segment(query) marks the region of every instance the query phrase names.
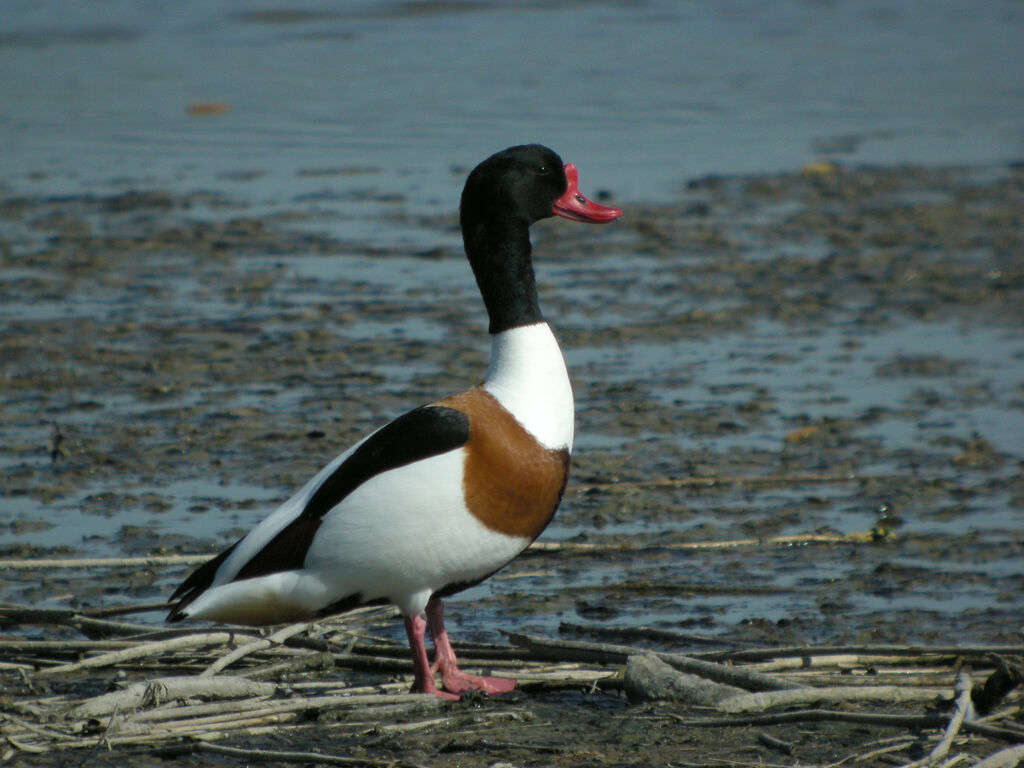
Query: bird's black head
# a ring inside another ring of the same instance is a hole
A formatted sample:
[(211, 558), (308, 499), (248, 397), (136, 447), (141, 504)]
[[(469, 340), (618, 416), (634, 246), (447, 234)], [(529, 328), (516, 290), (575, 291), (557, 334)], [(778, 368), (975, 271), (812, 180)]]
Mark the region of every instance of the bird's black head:
[(541, 319), (532, 267), (529, 228), (535, 221), (555, 215), (584, 222), (605, 222), (620, 217), (621, 211), (593, 203), (578, 192), (576, 166), (564, 164), (555, 152), (541, 145), (534, 144), (510, 147), (487, 158), (469, 174), (461, 197), (460, 214), (462, 232), (467, 254), (490, 317), (492, 333), (521, 325), (537, 322)]
[(489, 221), (502, 220), (527, 227), (538, 220), (556, 215), (573, 220), (594, 223), (605, 223), (621, 216), (620, 210), (595, 204), (581, 194), (577, 186), (577, 170), (571, 163), (563, 165), (561, 158), (552, 150), (539, 144), (513, 146), (493, 155), (481, 163), (470, 173), (463, 191), (460, 208), (463, 229)]
[(463, 191), (460, 208), (463, 225), (475, 221), (497, 217), (529, 225), (541, 219), (554, 215), (553, 204), (566, 191), (566, 178), (562, 160), (555, 152), (541, 145), (534, 144), (510, 147), (487, 158), (470, 173)]

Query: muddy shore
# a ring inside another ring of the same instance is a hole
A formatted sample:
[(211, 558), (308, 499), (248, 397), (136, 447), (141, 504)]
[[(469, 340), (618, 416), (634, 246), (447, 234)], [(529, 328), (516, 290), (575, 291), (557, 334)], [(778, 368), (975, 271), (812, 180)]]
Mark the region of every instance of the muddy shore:
[[(621, 629), (639, 625), (704, 634), (722, 647), (830, 642), (967, 644), (1021, 642), (1024, 596), (1024, 165), (978, 168), (846, 168), (819, 164), (788, 175), (695, 178), (673, 202), (654, 206), (615, 200), (627, 213), (619, 223), (599, 230), (546, 221), (535, 229), (535, 255), (543, 308), (563, 344), (576, 391), (578, 440), (567, 499), (543, 541), (598, 544), (600, 555), (538, 550), (451, 604), (454, 639), (499, 642), (502, 630), (557, 634), (578, 623)], [(473, 384), (484, 368), (487, 343), (482, 310), (459, 247), (455, 218), (409, 214), (402, 200), (386, 201), (379, 227), (418, 234), (418, 245), (351, 236), (315, 201), (295, 201), (268, 211), (222, 195), (133, 188), (109, 197), (0, 198), (0, 558), (24, 559), (214, 552), (230, 542), (351, 441), (409, 407)], [(743, 729), (704, 731), (676, 727), (672, 707), (630, 707), (616, 692), (523, 696), (527, 720), (478, 732), (468, 703), (434, 731), (317, 745), (326, 749), (432, 765), (686, 765), (721, 760), (823, 764), (841, 759), (884, 730), (831, 724), (774, 726), (770, 733), (794, 747), (786, 758)], [(42, 607), (91, 608), (163, 599), (185, 570), (122, 569), (0, 572), (0, 600)], [(875, 532), (844, 543), (687, 550), (677, 544)], [(90, 762), (124, 762), (124, 754), (96, 752)], [(64, 765), (52, 753), (18, 765)], [(41, 636), (37, 627), (6, 627), (11, 636)]]

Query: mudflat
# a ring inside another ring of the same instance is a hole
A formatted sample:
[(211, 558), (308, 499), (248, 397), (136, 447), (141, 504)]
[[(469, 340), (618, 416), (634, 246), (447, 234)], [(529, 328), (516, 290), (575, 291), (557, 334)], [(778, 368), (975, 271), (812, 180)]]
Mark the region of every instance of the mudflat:
[[(695, 178), (673, 200), (655, 205), (616, 200), (626, 216), (599, 232), (546, 221), (534, 230), (542, 307), (562, 342), (576, 391), (578, 436), (569, 488), (553, 525), (533, 549), (488, 582), (453, 600), (449, 611), (455, 643), (506, 647), (504, 632), (631, 643), (637, 649), (704, 654), (786, 646), (1019, 647), (1024, 601), (1024, 223), (1024, 166), (858, 168), (819, 163), (789, 174)], [(140, 564), (132, 558), (213, 553), (231, 542), (352, 441), (407, 409), (474, 384), (487, 364), (484, 314), (458, 243), (455, 217), (406, 214), (399, 205), (348, 240), (312, 200), (283, 203), (269, 211), (223, 195), (135, 187), (107, 195), (0, 199), (0, 561), (0, 601), (71, 614), (148, 607), (130, 620), (159, 629), (158, 604), (188, 570), (188, 563)], [(831, 764), (907, 736), (896, 762), (909, 762), (935, 732), (826, 721), (699, 728), (687, 722), (709, 713), (681, 704), (628, 704), (613, 660), (582, 682), (526, 685), (511, 697), (345, 717), (229, 736), (217, 744), (350, 755), (370, 765), (556, 765)], [(119, 684), (199, 669), (174, 656), (39, 678), (36, 671), (98, 650), (47, 658), (10, 646), (3, 652), (4, 713), (25, 720), (25, 703), (57, 695), (69, 706)], [(271, 680), (280, 685), (324, 682), (403, 688), (403, 659), (385, 665), (292, 667)], [(23, 612), (4, 615), (6, 639), (71, 642), (83, 639), (82, 625)], [(89, 763), (166, 764), (159, 747), (139, 742), (87, 751)], [(17, 765), (65, 765), (87, 753), (48, 742), (42, 753), (10, 747)], [(377, 657), (400, 644), (400, 624), (388, 616), (368, 628)], [(438, 234), (434, 248), (372, 237), (374, 227)], [(958, 661), (947, 653), (928, 680), (951, 695)], [(961, 749), (979, 757), (1001, 745), (974, 735)], [(236, 764), (238, 756), (202, 754), (196, 764)]]

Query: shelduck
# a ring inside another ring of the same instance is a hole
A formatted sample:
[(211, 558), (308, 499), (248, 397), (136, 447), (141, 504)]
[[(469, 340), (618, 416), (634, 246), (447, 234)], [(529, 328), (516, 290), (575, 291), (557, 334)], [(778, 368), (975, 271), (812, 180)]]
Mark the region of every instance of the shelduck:
[[(492, 357), (482, 382), (469, 390), (414, 409), (383, 426), (334, 459), (280, 507), (235, 544), (194, 571), (174, 592), (167, 621), (204, 620), (247, 625), (264, 625), (335, 615), (362, 605), (394, 603), (403, 615), (414, 664), (412, 691), (453, 698), (469, 688), (492, 694), (512, 690), (515, 680), (470, 675), (460, 670), (444, 627), (441, 599), (489, 578), (524, 550), (548, 525), (561, 499), (567, 478), (574, 431), (573, 396), (561, 349), (540, 310), (531, 256), (530, 224), (553, 215), (584, 222), (605, 223), (620, 217), (620, 210), (593, 203), (578, 191), (576, 168), (542, 145), (511, 146), (485, 160), (470, 173), (461, 196), (460, 219), (465, 249), (489, 318)], [(430, 665), (423, 637), (429, 627), (436, 657)], [(435, 672), (441, 673), (443, 691), (436, 686)]]

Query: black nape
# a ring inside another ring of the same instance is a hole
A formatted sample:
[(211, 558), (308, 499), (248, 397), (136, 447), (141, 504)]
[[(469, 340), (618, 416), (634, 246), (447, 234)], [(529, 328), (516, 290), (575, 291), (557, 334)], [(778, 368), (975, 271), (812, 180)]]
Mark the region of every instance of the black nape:
[(460, 218), (465, 249), (489, 316), (489, 331), (493, 334), (512, 328), (542, 321), (532, 263), (529, 226), (538, 220), (552, 216), (554, 202), (565, 192), (567, 183), (561, 158), (553, 151), (540, 145), (522, 145), (503, 150), (480, 163), (469, 175), (461, 198)]

